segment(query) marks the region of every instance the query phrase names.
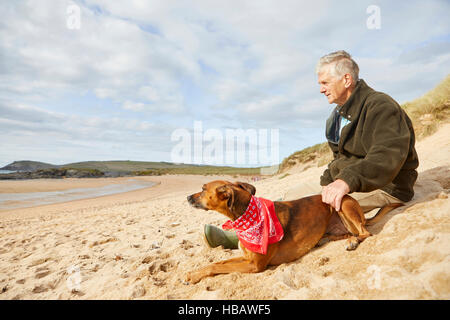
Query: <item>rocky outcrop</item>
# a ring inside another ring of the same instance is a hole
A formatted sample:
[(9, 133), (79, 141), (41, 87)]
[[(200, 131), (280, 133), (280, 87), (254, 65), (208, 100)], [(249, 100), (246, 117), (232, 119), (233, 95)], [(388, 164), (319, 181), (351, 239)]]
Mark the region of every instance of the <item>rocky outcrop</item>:
[(42, 169), (30, 172), (17, 172), (5, 174), (0, 174), (0, 180), (9, 180), (32, 179), (36, 179), (45, 178), (49, 179), (56, 178), (92, 178), (103, 177), (105, 174), (101, 171), (94, 169), (82, 169), (54, 168), (49, 169)]

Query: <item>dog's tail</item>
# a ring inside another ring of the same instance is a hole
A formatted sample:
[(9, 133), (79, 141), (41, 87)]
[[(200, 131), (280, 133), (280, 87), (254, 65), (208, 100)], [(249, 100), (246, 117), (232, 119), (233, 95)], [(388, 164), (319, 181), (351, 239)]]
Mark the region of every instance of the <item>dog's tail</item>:
[(388, 213), (394, 209), (404, 205), (405, 204), (399, 203), (393, 203), (395, 204), (390, 204), (383, 207), (371, 218), (367, 219), (365, 225), (372, 225), (376, 223), (381, 219)]

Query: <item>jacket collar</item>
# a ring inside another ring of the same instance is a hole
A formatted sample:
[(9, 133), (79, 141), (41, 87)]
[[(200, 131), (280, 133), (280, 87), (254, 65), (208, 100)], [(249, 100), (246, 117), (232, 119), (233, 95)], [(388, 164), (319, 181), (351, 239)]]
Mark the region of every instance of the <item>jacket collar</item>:
[(341, 132), (339, 141), (338, 148), (341, 153), (344, 153), (344, 144), (347, 139), (349, 134), (358, 121), (362, 108), (366, 99), (371, 93), (375, 91), (366, 84), (364, 80), (360, 79), (357, 84), (354, 90), (348, 100), (341, 106), (337, 106), (336, 109), (342, 117), (350, 120), (350, 124), (343, 128)]
[(358, 117), (363, 104), (365, 100), (369, 93), (373, 92), (373, 89), (368, 86), (363, 79), (359, 79), (357, 83), (356, 87), (347, 101), (341, 106), (337, 106), (335, 110), (338, 110), (339, 114), (349, 120), (352, 121)]

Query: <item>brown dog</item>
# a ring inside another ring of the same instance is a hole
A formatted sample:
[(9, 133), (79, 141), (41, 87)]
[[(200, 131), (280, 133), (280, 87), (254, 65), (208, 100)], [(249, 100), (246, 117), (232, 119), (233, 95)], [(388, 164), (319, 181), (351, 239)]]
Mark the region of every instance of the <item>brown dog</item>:
[[(308, 252), (324, 237), (336, 240), (347, 238), (347, 250), (353, 250), (357, 248), (358, 244), (371, 235), (364, 226), (375, 222), (391, 210), (402, 204), (391, 205), (380, 209), (376, 216), (366, 221), (362, 210), (356, 200), (349, 196), (343, 198), (340, 211), (338, 212), (330, 206), (322, 202), (320, 194), (291, 201), (274, 201), (275, 212), (283, 228), (284, 236), (282, 240), (269, 245), (265, 256), (248, 250), (241, 245), (244, 256), (215, 263), (187, 274), (187, 282), (196, 283), (205, 277), (234, 272), (251, 273), (261, 272), (269, 265), (278, 265), (296, 260)], [(240, 182), (233, 183), (226, 181), (214, 181), (204, 185), (202, 191), (187, 197), (188, 202), (195, 208), (218, 211), (234, 221), (245, 212), (252, 196), (256, 191), (255, 187), (249, 184)]]

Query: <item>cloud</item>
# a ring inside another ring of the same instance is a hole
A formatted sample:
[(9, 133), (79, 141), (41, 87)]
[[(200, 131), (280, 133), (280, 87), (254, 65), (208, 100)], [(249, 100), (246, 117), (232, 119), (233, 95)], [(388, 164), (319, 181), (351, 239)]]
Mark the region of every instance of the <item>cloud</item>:
[[(157, 158), (169, 160), (171, 144), (169, 135), (177, 128), (192, 128), (194, 120), (202, 120), (208, 127), (220, 130), (226, 127), (249, 128), (280, 128), (281, 158), (291, 152), (321, 141), (324, 122), (332, 108), (319, 92), (314, 67), (321, 55), (340, 49), (348, 50), (360, 65), (361, 75), (374, 89), (388, 93), (401, 103), (421, 95), (434, 86), (447, 74), (450, 56), (449, 22), (446, 16), (450, 5), (443, 1), (378, 2), (381, 11), (381, 30), (368, 30), (366, 24), (368, 7), (372, 1), (337, 2), (324, 0), (310, 1), (286, 0), (280, 3), (269, 1), (146, 1), (132, 0), (127, 2), (99, 0), (59, 1), (1, 2), (0, 9), (4, 12), (0, 32), (0, 107), (1, 131), (10, 143), (2, 142), (3, 152), (0, 161), (16, 160), (20, 157), (33, 158), (34, 153), (51, 160), (59, 157), (50, 148), (64, 148), (66, 157), (107, 158), (119, 155), (124, 158), (136, 157), (149, 160)], [(71, 29), (67, 26), (69, 4), (80, 7), (80, 29)], [(29, 138), (35, 133), (38, 143)]]
[[(179, 91), (180, 83), (175, 79), (197, 72), (195, 63), (186, 58), (178, 48), (156, 35), (145, 32), (132, 22), (103, 15), (98, 15), (81, 6), (81, 29), (72, 31), (65, 26), (65, 8), (68, 3), (60, 2), (42, 1), (38, 3), (2, 4), (8, 8), (15, 11), (14, 15), (7, 17), (4, 23), (6, 27), (1, 34), (4, 57), (1, 67), (3, 76), (0, 83), (0, 87), (12, 95), (34, 93), (49, 97), (75, 92), (92, 90), (101, 99), (110, 98), (120, 103), (133, 99), (139, 87), (151, 85), (157, 89), (162, 102), (160, 106), (156, 106), (155, 111), (162, 112), (182, 109), (183, 105), (167, 108), (163, 101), (168, 100), (169, 104), (182, 103), (182, 99), (175, 100), (172, 93)], [(149, 98), (144, 95), (141, 99)]]
[[(21, 105), (3, 100), (0, 104), (0, 133), (2, 137), (2, 144), (8, 144), (7, 151), (16, 150), (12, 157), (22, 157), (19, 159), (29, 159), (30, 150), (38, 149), (39, 159), (61, 164), (62, 162), (82, 161), (86, 154), (97, 153), (96, 149), (103, 150), (104, 154), (110, 154), (106, 159), (129, 159), (128, 153), (135, 153), (139, 150), (148, 150), (150, 146), (155, 154), (167, 154), (171, 150), (167, 144), (164, 137), (169, 136), (176, 127), (134, 119), (123, 119), (114, 117), (106, 118), (69, 115), (51, 112), (31, 106)], [(68, 154), (63, 154), (61, 150), (71, 149), (73, 150)], [(112, 150), (114, 149), (121, 149), (120, 153)], [(74, 156), (73, 160), (67, 155)], [(143, 159), (142, 153), (138, 158)]]

